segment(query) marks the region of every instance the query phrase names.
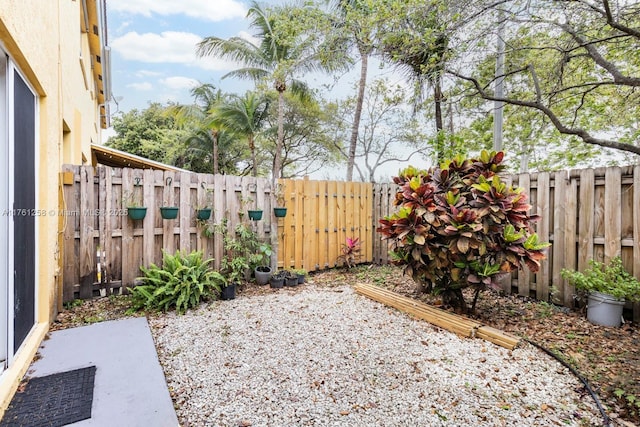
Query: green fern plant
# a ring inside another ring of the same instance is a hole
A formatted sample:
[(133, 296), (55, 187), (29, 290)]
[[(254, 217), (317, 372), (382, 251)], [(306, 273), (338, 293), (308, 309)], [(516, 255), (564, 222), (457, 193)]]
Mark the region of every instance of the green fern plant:
[(162, 268), (152, 263), (149, 268), (139, 267), (144, 276), (140, 278), (144, 283), (131, 289), (132, 301), (132, 310), (136, 311), (140, 309), (166, 311), (174, 307), (178, 314), (183, 314), (187, 309), (195, 307), (203, 300), (217, 298), (224, 280), (223, 276), (218, 272), (211, 269), (212, 258), (204, 261), (202, 251), (195, 251), (188, 254), (178, 250), (173, 256), (163, 251), (163, 257)]

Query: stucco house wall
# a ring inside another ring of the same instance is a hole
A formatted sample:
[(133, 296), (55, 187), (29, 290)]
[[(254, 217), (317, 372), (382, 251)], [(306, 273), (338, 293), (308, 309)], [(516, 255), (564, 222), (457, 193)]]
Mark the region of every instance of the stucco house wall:
[[(12, 349), (0, 369), (0, 413), (6, 408), (21, 378), (29, 365), (58, 310), (61, 306), (61, 226), (64, 206), (61, 202), (61, 164), (81, 164), (91, 162), (91, 144), (99, 142), (102, 129), (108, 125), (109, 78), (108, 51), (106, 40), (106, 18), (104, 0), (1, 0), (0, 5), (0, 52), (22, 77), (36, 95), (35, 136), (35, 213), (35, 323), (20, 348)], [(12, 306), (9, 298), (0, 309), (0, 316), (8, 316), (3, 327), (12, 328)], [(11, 286), (11, 264), (0, 272), (0, 286)], [(11, 145), (11, 132), (4, 132), (4, 145)], [(0, 228), (0, 244), (11, 245), (11, 241), (3, 240)], [(11, 227), (11, 218), (5, 218), (5, 226)], [(0, 346), (5, 345), (3, 335), (0, 330)], [(7, 190), (10, 199), (13, 190)]]

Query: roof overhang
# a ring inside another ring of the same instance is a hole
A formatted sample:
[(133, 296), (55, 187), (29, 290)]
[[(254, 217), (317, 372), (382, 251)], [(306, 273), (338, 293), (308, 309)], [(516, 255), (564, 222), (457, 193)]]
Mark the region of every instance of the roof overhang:
[(170, 171), (184, 171), (189, 172), (184, 169), (154, 161), (146, 158), (128, 153), (98, 144), (91, 144), (92, 164), (95, 166), (99, 164), (112, 167), (161, 170)]

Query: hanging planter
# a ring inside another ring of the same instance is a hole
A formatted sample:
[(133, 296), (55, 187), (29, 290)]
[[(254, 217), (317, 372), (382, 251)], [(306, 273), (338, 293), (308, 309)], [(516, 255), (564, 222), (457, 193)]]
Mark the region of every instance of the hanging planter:
[(145, 218), (147, 209), (146, 207), (127, 207), (127, 215), (133, 220), (141, 220)]
[(287, 212), (287, 208), (285, 207), (275, 207), (274, 209), (274, 213), (275, 217), (282, 218), (280, 217), (285, 217)]
[(197, 219), (200, 220), (208, 220), (211, 216), (211, 208), (204, 208), (202, 209), (198, 209), (196, 213)]
[(175, 219), (178, 215), (179, 208), (177, 207), (160, 207), (161, 215), (163, 219)]
[(263, 212), (262, 210), (248, 210), (248, 213), (249, 219), (254, 220), (254, 221), (261, 220)]

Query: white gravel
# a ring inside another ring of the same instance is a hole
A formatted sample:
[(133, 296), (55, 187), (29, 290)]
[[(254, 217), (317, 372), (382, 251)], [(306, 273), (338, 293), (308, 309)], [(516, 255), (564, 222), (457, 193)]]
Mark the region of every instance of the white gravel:
[(182, 427), (209, 426), (510, 426), (602, 425), (599, 414), (590, 396), (575, 377), (557, 361), (528, 344), (511, 351), (479, 339), (464, 339), (356, 294), (350, 287), (329, 288), (306, 284), (302, 290), (282, 289), (269, 294), (215, 302), (181, 316), (169, 313), (149, 320)]

